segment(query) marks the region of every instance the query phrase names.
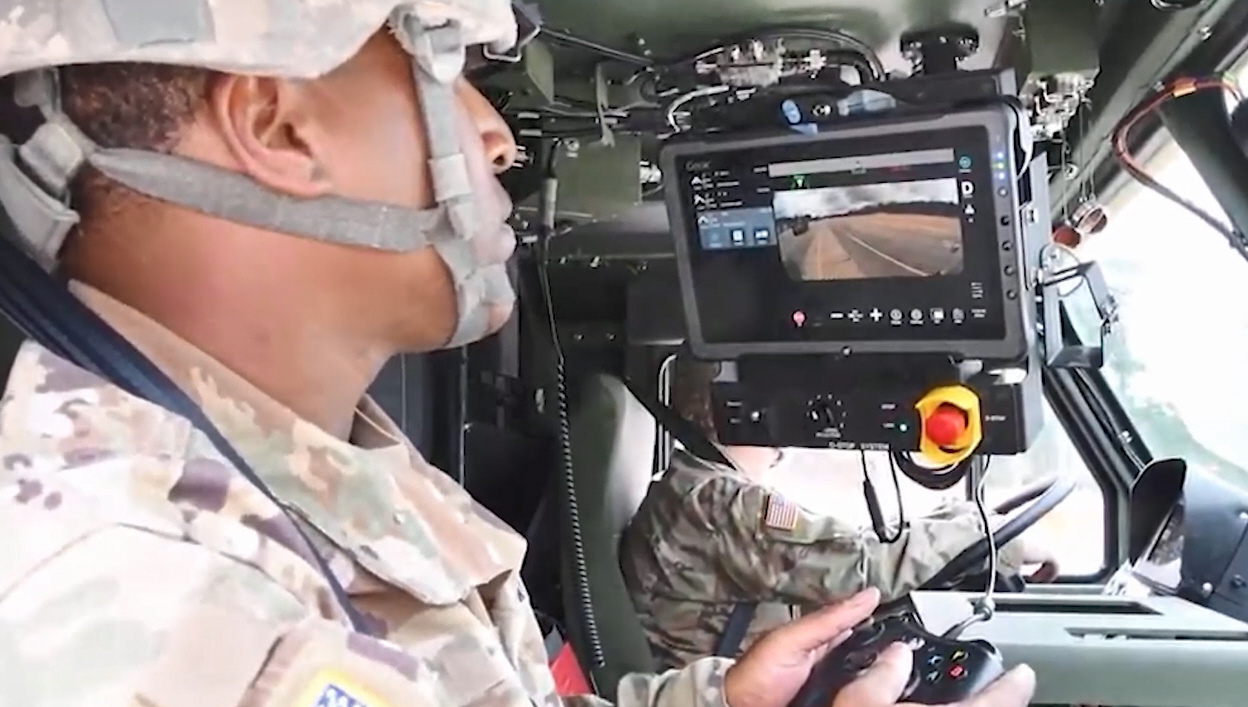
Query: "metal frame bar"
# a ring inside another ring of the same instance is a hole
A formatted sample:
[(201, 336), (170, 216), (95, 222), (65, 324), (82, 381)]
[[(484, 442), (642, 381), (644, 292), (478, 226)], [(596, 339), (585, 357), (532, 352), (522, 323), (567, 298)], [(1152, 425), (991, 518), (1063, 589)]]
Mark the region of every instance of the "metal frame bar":
[[(1055, 213), (1075, 204), (1083, 190), (1116, 179), (1119, 171), (1112, 155), (1109, 137), (1120, 118), (1138, 102), (1144, 91), (1182, 66), (1204, 42), (1241, 29), (1244, 7), (1234, 8), (1238, 0), (1212, 0), (1202, 8), (1183, 12), (1124, 12), (1100, 50), (1106, 60), (1088, 96), (1089, 103), (1071, 120), (1071, 138), (1075, 145), (1072, 157), (1067, 163), (1078, 169), (1071, 179), (1059, 172), (1050, 185), (1050, 202)], [(1225, 17), (1227, 23), (1218, 26)]]

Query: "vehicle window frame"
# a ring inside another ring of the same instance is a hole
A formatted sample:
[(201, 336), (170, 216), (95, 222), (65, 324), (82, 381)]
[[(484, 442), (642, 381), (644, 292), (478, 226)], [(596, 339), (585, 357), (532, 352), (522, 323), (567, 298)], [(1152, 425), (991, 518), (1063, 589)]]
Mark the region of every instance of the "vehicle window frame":
[[(1123, 542), (1127, 535), (1127, 530), (1124, 526), (1126, 497), (1120, 484), (1098, 464), (1093, 463), (1092, 447), (1086, 440), (1081, 441), (1082, 435), (1073, 433), (1069, 422), (1071, 413), (1060, 413), (1061, 405), (1051, 394), (1049, 379), (1047, 375), (1042, 384), (1044, 404), (1052, 413), (1053, 420), (1046, 420), (1045, 427), (1055, 421), (1061, 434), (1077, 453), (1081, 463), (1101, 494), (1102, 504), (1102, 567), (1097, 571), (1086, 574), (1062, 574), (1052, 583), (1058, 585), (1098, 585), (1109, 579), (1122, 563), (1125, 553)], [(975, 477), (968, 477), (965, 490), (967, 500), (973, 500)]]

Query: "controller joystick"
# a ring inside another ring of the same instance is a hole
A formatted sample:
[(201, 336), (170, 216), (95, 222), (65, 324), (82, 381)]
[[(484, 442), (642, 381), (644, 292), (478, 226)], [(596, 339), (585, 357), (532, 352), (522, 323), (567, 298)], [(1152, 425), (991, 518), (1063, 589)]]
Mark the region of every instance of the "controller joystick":
[(814, 667), (808, 679), (788, 707), (829, 707), (840, 689), (855, 679), (861, 671), (871, 666), (880, 652), (895, 642), (906, 643), (913, 650), (914, 661), (910, 679), (901, 697), (903, 701), (926, 705), (939, 705), (959, 702), (982, 690), (1004, 673), (1004, 663), (994, 645), (982, 640), (962, 641), (947, 639), (927, 632), (916, 616), (893, 615), (869, 620), (855, 630), (845, 642), (833, 650)]

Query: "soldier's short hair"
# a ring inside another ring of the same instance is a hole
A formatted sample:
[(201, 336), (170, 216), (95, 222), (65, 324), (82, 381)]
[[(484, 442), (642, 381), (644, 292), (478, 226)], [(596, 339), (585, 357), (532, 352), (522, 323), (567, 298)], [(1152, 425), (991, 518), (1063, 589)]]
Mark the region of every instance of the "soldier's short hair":
[[(168, 154), (175, 147), (183, 131), (205, 104), (211, 71), (194, 67), (141, 63), (118, 63), (69, 65), (59, 70), (64, 113), (94, 142), (104, 148), (129, 148)], [(126, 190), (87, 166), (72, 186), (71, 198), (75, 209), (87, 220), (111, 199)], [(18, 144), (27, 140), (40, 121), (37, 109), (19, 109), (12, 103), (13, 77), (0, 78), (0, 132)]]
[(671, 378), (670, 401), (671, 407), (685, 419), (698, 426), (711, 441), (718, 442), (718, 437), (714, 422), (711, 401), (711, 392), (712, 382), (719, 371), (719, 363), (701, 361), (684, 352), (676, 356), (671, 365)]

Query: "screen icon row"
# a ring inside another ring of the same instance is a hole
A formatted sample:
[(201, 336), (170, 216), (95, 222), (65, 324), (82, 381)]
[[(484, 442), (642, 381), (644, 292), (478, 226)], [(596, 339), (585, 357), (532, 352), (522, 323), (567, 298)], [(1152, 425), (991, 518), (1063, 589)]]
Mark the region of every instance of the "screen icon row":
[(963, 324), (968, 318), (981, 319), (986, 318), (986, 310), (980, 309), (971, 310), (969, 318), (967, 311), (962, 308), (931, 308), (927, 310), (916, 308), (905, 311), (899, 308), (893, 308), (887, 311), (876, 308), (868, 310), (856, 309), (830, 312), (826, 317), (813, 316), (801, 310), (794, 311), (790, 318), (794, 325), (799, 328), (807, 326), (820, 326), (825, 322), (837, 323), (848, 321), (856, 324), (866, 320), (876, 323), (880, 323), (886, 320), (892, 327), (905, 325), (918, 326), (928, 323), (939, 325), (948, 322), (957, 325)]
[(910, 309), (907, 314), (900, 309), (894, 308), (889, 313), (889, 323), (894, 326), (900, 326), (907, 323), (912, 326), (919, 326), (928, 322), (938, 325), (948, 321), (954, 324), (962, 324), (967, 318), (965, 310), (961, 308), (954, 308), (947, 310), (943, 308), (932, 308), (925, 310), (918, 308)]
[(702, 239), (704, 247), (711, 250), (728, 248), (772, 245), (774, 241), (771, 229), (767, 228), (708, 228), (702, 230)]

